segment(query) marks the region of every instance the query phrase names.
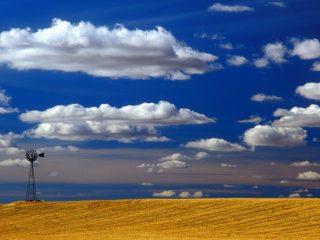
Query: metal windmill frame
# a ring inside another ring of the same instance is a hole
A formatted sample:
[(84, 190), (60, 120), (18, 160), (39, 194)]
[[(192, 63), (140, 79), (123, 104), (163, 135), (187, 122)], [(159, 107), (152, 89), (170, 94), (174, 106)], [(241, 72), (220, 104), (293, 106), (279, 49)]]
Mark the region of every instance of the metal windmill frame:
[(39, 153), (38, 155), (37, 151), (32, 149), (33, 150), (28, 150), (26, 153), (26, 159), (30, 162), (29, 175), (27, 189), (26, 194), (26, 198), (25, 200), (29, 202), (32, 201), (36, 202), (37, 201), (38, 201), (37, 197), (36, 184), (34, 170), (34, 163), (38, 157), (44, 157), (44, 153)]

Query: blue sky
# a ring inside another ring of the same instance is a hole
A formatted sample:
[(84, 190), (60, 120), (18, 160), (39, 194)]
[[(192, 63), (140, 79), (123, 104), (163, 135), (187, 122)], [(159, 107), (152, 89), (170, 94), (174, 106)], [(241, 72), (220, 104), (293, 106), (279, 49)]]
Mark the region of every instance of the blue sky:
[(34, 148), (46, 151), (46, 157), (37, 169), (38, 181), (44, 183), (60, 183), (62, 191), (67, 184), (80, 184), (83, 191), (85, 184), (136, 184), (138, 193), (142, 182), (151, 183), (157, 191), (174, 188), (177, 196), (187, 189), (185, 185), (197, 186), (191, 189), (210, 197), (208, 187), (202, 189), (201, 185), (234, 185), (245, 186), (236, 191), (241, 197), (249, 189), (254, 192), (258, 189), (247, 186), (267, 186), (269, 191), (262, 191), (259, 196), (272, 196), (272, 186), (279, 197), (297, 193), (287, 189), (281, 195), (278, 188), (316, 189), (320, 179), (319, 155), (320, 99), (320, 32), (320, 4), (317, 0), (295, 1), (157, 1), (34, 1), (26, 3), (14, 1), (1, 1), (0, 6), (0, 178), (1, 184), (22, 183), (27, 175), (27, 164), (23, 158), (25, 149)]

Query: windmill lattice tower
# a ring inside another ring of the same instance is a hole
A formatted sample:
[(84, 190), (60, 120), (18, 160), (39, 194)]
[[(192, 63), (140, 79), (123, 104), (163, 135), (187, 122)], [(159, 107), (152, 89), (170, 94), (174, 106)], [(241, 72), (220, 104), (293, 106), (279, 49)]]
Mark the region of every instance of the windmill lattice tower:
[(36, 150), (28, 150), (26, 153), (26, 158), (30, 163), (29, 175), (27, 188), (26, 197), (26, 201), (34, 201), (34, 202), (38, 201), (37, 198), (36, 185), (34, 171), (34, 162), (36, 161), (37, 157), (44, 157), (44, 153), (40, 153), (38, 154)]

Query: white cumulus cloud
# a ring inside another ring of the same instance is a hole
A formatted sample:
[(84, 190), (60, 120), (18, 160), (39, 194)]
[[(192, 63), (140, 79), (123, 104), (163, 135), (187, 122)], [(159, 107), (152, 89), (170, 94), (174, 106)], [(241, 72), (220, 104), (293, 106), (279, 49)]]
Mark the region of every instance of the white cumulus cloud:
[(160, 158), (159, 161), (170, 161), (174, 160), (183, 161), (188, 161), (192, 160), (192, 158), (184, 154), (180, 153), (173, 153), (173, 154)]
[(285, 109), (278, 109), (272, 114), (276, 117), (282, 117), (278, 120), (275, 120), (272, 125), (274, 126), (295, 127), (320, 127), (320, 109), (319, 105), (313, 104), (311, 104), (311, 105), (305, 108), (301, 107), (294, 107), (289, 110)]
[(264, 46), (263, 50), (265, 55), (265, 58), (275, 63), (280, 64), (286, 62), (286, 61), (284, 58), (287, 51), (286, 47), (281, 43), (279, 42), (275, 43), (268, 43), (268, 44)]
[(302, 86), (297, 87), (296, 89), (296, 93), (308, 99), (316, 100), (320, 100), (320, 83), (310, 82), (308, 83), (307, 83)]
[(157, 167), (164, 169), (183, 168), (189, 167), (187, 166), (189, 165), (185, 162), (180, 160), (167, 160), (169, 161), (165, 161), (157, 164)]
[(318, 172), (308, 171), (307, 172), (301, 173), (299, 173), (297, 179), (304, 180), (320, 180), (320, 174)]
[(302, 40), (296, 39), (295, 38), (291, 40), (294, 46), (293, 50), (292, 50), (291, 54), (295, 56), (299, 56), (302, 59), (315, 59), (320, 57), (320, 44), (319, 40), (315, 38), (311, 39), (304, 39)]
[(188, 192), (181, 192), (179, 195), (179, 197), (184, 198), (188, 198), (192, 197), (192, 194)]
[(156, 166), (163, 169), (183, 168), (189, 167), (188, 166), (188, 164), (184, 161), (188, 161), (192, 160), (192, 158), (184, 154), (178, 153), (174, 153), (172, 154), (161, 158), (158, 160), (162, 163), (158, 163)]
[(194, 191), (193, 197), (198, 198), (200, 198), (204, 196), (204, 193), (200, 191), (196, 191), (195, 193)]
[(209, 11), (226, 12), (241, 12), (250, 11), (254, 11), (254, 9), (250, 7), (242, 5), (226, 5), (219, 3), (215, 3), (209, 7)]
[(288, 52), (287, 48), (285, 47), (283, 43), (279, 42), (275, 42), (277, 43), (269, 43), (264, 46), (263, 46), (262, 50), (264, 54), (264, 56), (260, 58), (254, 60), (254, 65), (258, 68), (262, 68), (267, 67), (270, 63), (271, 62), (277, 64), (281, 64), (287, 62), (287, 61), (285, 58), (285, 57)]
[(316, 61), (318, 62), (313, 63), (311, 70), (316, 71), (320, 71), (320, 61)]
[(240, 66), (246, 64), (248, 61), (245, 57), (237, 55), (233, 55), (235, 56), (231, 56), (227, 59), (227, 63), (232, 66)]
[(246, 148), (236, 143), (231, 143), (223, 139), (215, 138), (212, 138), (208, 139), (203, 139), (196, 141), (191, 141), (185, 144), (185, 147), (189, 148), (202, 149), (210, 151), (232, 152), (237, 152), (244, 151), (247, 149)]
[(210, 123), (216, 120), (209, 118), (202, 114), (184, 108), (178, 109), (172, 103), (161, 101), (158, 103), (144, 103), (137, 105), (130, 105), (119, 108), (113, 107), (107, 104), (102, 104), (98, 107), (91, 107), (87, 108), (79, 104), (63, 105), (56, 106), (43, 111), (36, 111), (38, 110), (28, 111), (20, 115), (20, 119), (25, 122), (38, 124), (35, 128), (28, 131), (29, 135), (35, 137), (42, 138), (80, 141), (87, 140), (115, 140), (125, 142), (129, 142), (137, 140), (146, 141), (168, 141), (167, 137), (158, 137), (157, 127), (161, 127), (173, 125)]
[(173, 197), (177, 194), (172, 190), (164, 190), (166, 191), (159, 192), (155, 192), (153, 193), (153, 197)]
[(293, 194), (289, 194), (288, 197), (291, 198), (300, 198), (301, 197), (300, 193), (291, 193)]
[(180, 198), (200, 198), (204, 196), (203, 192), (199, 191), (194, 192), (193, 194), (189, 192), (188, 192), (184, 191), (186, 192), (181, 192), (179, 195)]
[(195, 154), (195, 160), (201, 160), (206, 158), (210, 155), (206, 152), (199, 152)]
[(68, 72), (83, 72), (94, 76), (116, 78), (142, 79), (155, 78), (163, 78), (175, 80), (187, 80), (194, 74), (202, 74), (215, 69), (213, 62), (218, 58), (211, 54), (198, 51), (175, 39), (173, 35), (161, 26), (151, 30), (129, 29), (121, 25), (111, 28), (104, 26), (95, 26), (89, 22), (82, 21), (75, 24), (59, 19), (53, 19), (52, 26), (34, 31), (29, 28), (14, 28), (0, 33), (0, 63), (6, 64), (11, 68), (20, 70), (29, 69), (58, 70)]
[(307, 131), (301, 128), (276, 127), (265, 125), (258, 125), (248, 130), (244, 134), (244, 140), (248, 145), (255, 146), (268, 146), (283, 147), (287, 147), (300, 146), (306, 144), (305, 139), (307, 136)]
[(269, 65), (269, 61), (265, 58), (257, 58), (259, 59), (255, 59), (253, 63), (255, 66), (255, 67), (260, 68), (264, 68), (268, 66)]

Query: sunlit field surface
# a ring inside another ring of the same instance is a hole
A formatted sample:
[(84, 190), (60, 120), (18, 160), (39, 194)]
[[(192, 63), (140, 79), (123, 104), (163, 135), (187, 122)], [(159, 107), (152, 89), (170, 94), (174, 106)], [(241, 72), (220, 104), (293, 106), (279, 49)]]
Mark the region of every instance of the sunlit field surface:
[(320, 199), (219, 199), (169, 199), (89, 201), (51, 202), (32, 203), (16, 202), (0, 205), (0, 239), (6, 239), (147, 239), (257, 239), (320, 239)]

